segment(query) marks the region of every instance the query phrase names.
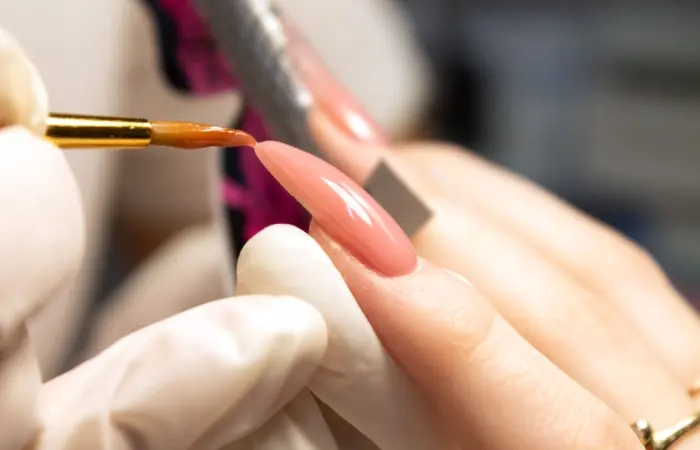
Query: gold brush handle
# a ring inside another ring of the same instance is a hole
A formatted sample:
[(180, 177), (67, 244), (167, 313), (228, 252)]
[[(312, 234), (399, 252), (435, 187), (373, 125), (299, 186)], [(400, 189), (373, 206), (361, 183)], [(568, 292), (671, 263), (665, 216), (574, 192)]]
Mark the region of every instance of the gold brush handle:
[(150, 144), (152, 136), (152, 128), (149, 120), (126, 118), (85, 116), (61, 114), (52, 114), (47, 121), (46, 137), (56, 145), (62, 148), (71, 148), (75, 149), (108, 147), (113, 148), (144, 148)]

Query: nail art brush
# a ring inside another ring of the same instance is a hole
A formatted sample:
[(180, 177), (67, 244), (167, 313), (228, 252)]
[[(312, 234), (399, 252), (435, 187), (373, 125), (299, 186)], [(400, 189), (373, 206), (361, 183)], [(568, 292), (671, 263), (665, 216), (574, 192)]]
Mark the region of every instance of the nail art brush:
[(240, 130), (190, 122), (158, 121), (150, 121), (146, 119), (94, 116), (67, 114), (51, 114), (47, 121), (46, 138), (61, 148), (68, 149), (144, 149), (150, 146), (162, 146), (183, 149), (197, 149), (209, 147), (252, 147), (257, 143), (252, 136)]

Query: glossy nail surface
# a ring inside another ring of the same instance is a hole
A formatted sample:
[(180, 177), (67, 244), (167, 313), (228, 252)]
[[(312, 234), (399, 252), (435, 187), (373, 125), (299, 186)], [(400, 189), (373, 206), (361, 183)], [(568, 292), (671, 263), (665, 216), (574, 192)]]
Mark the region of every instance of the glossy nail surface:
[(290, 46), (290, 52), (292, 60), (307, 86), (311, 91), (319, 110), (323, 114), (350, 138), (356, 141), (371, 144), (384, 144), (388, 141), (381, 128), (369, 115), (366, 111), (348, 90), (338, 82), (328, 70), (315, 51), (295, 27), (290, 24), (285, 24)]
[(265, 142), (256, 146), (256, 153), (263, 164), (288, 192), (307, 209), (321, 228), (331, 237), (344, 247), (364, 264), (379, 273), (390, 277), (404, 275), (413, 271), (417, 264), (417, 256), (410, 241), (397, 224), (375, 200), (353, 181), (334, 167), (310, 154), (277, 142)]

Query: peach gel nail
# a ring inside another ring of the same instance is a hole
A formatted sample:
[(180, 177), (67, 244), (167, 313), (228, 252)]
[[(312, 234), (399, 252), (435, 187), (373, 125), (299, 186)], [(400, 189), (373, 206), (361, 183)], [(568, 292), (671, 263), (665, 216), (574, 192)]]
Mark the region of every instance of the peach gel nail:
[(361, 262), (375, 271), (389, 277), (405, 275), (412, 272), (417, 265), (417, 256), (411, 242), (391, 216), (370, 196), (362, 188), (336, 168), (308, 153), (278, 142), (265, 142), (257, 145), (255, 151), (261, 162), (278, 182), (307, 209), (325, 233), (342, 245)]

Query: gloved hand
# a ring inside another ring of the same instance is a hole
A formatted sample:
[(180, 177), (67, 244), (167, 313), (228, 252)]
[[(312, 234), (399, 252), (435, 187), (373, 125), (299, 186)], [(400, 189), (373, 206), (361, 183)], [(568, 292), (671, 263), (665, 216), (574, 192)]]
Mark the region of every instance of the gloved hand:
[(66, 286), (78, 270), (83, 247), (83, 222), (77, 188), (67, 165), (62, 156), (52, 145), (37, 137), (35, 133), (42, 133), (47, 112), (45, 91), (36, 71), (24, 56), (13, 38), (0, 29), (0, 144), (0, 254), (0, 424), (0, 449), (18, 449), (29, 439), (37, 426), (36, 403), (41, 381), (38, 363), (31, 350), (26, 323), (50, 298)]
[[(270, 429), (284, 431), (293, 439), (296, 417), (307, 418), (306, 410), (315, 405), (307, 393), (298, 394), (324, 354), (327, 340), (325, 323), (318, 312), (302, 301), (288, 297), (253, 296), (217, 301), (186, 312), (132, 334), (79, 367), (42, 385), (38, 366), (27, 336), (26, 321), (59, 291), (69, 284), (77, 271), (83, 251), (84, 226), (78, 190), (61, 152), (39, 136), (47, 112), (40, 80), (15, 41), (0, 30), (0, 109), (4, 127), (0, 133), (0, 207), (5, 213), (0, 221), (0, 406), (0, 450), (33, 449), (61, 450), (130, 448), (151, 449), (218, 449), (228, 445), (250, 449), (251, 431)], [(307, 433), (294, 439), (301, 444), (287, 448), (329, 448), (323, 440), (326, 436)], [(292, 399), (284, 416), (278, 413)]]
[(308, 384), (309, 389), (328, 409), (326, 415), (328, 428), (335, 437), (339, 449), (364, 450), (378, 448), (382, 450), (444, 450), (452, 448), (445, 435), (436, 429), (434, 411), (424, 404), (410, 381), (387, 354), (342, 277), (326, 254), (311, 237), (297, 228), (285, 225), (276, 225), (263, 230), (246, 244), (239, 258), (237, 294), (250, 294), (293, 295), (310, 303), (323, 315), (328, 328), (328, 348), (319, 368)]
[[(248, 242), (240, 257), (237, 274), (237, 295), (291, 295), (302, 298), (322, 314), (328, 329), (328, 346), (315, 373), (306, 383), (318, 402), (305, 390), (254, 433), (237, 442), (232, 449), (306, 449), (340, 450), (449, 449), (432, 425), (431, 412), (418, 398), (406, 378), (386, 354), (341, 277), (321, 248), (305, 233), (291, 226), (274, 226), (265, 230)], [(223, 241), (216, 238), (216, 229), (206, 227), (186, 233), (160, 252), (128, 282), (127, 286), (114, 298), (116, 302), (103, 319), (91, 347), (92, 355), (120, 334), (151, 320), (158, 320), (170, 310), (195, 306), (198, 299), (214, 293), (205, 287), (205, 280), (215, 285), (223, 267)], [(140, 358), (152, 362), (161, 373), (143, 373), (144, 378), (162, 377), (166, 381), (170, 375), (161, 362), (162, 356), (144, 350)], [(241, 335), (260, 333), (259, 324), (241, 331)], [(240, 367), (238, 375), (230, 373), (231, 383), (235, 384), (246, 368)], [(269, 348), (270, 357), (284, 354), (288, 350)], [(208, 368), (203, 368), (202, 379), (208, 379)], [(184, 382), (178, 391), (191, 389)], [(151, 397), (144, 397), (143, 402), (152, 402)], [(265, 417), (257, 416), (258, 423), (262, 423)], [(237, 407), (236, 401), (230, 400), (233, 409)], [(231, 301), (240, 301), (249, 297), (240, 297)], [(290, 316), (289, 323), (297, 321)], [(268, 368), (268, 374), (276, 373)]]
[[(698, 375), (699, 321), (666, 280), (656, 264), (638, 247), (526, 182), (460, 150), (423, 144), (396, 151), (375, 135), (371, 126), (363, 122), (351, 102), (330, 95), (325, 104), (336, 107), (333, 121), (318, 114), (312, 124), (323, 149), (338, 167), (360, 182), (365, 178), (381, 154), (434, 210), (435, 218), (412, 240), (418, 252), (435, 263), (467, 276), (518, 334), (541, 353), (565, 375), (559, 379), (575, 380), (605, 403), (618, 431), (631, 421), (643, 417), (663, 428), (694, 410), (686, 391)], [(449, 406), (461, 405), (473, 420), (461, 421), (462, 431), (470, 431), (497, 448), (511, 448), (516, 435), (506, 428), (479, 426), (487, 411), (494, 422), (500, 418), (499, 412), (533, 411), (530, 394), (533, 390), (524, 389), (520, 409), (501, 410), (476, 407), (472, 395), (454, 403), (452, 389), (462, 382), (459, 369), (454, 371), (454, 383), (432, 386)], [(430, 343), (435, 350), (476, 323), (467, 296), (462, 306), (454, 296), (440, 308), (430, 309), (435, 323), (449, 325), (454, 334), (429, 333), (407, 342)], [(292, 295), (309, 287), (301, 280), (316, 273), (311, 266), (297, 263), (305, 252), (288, 251), (274, 261), (254, 264), (261, 272), (274, 271), (291, 261), (276, 279), (289, 280), (284, 292)], [(354, 416), (352, 405), (336, 393), (315, 387), (316, 375), (309, 384), (318, 396), (377, 442), (390, 440), (370, 428), (381, 429), (383, 415), (366, 415), (377, 419), (369, 425)], [(335, 323), (332, 309), (319, 304), (318, 309), (325, 312), (331, 342), (322, 367), (337, 367), (330, 362), (335, 337), (362, 362), (365, 349), (334, 329), (344, 327), (343, 316)], [(460, 361), (442, 352), (410, 352), (411, 345), (405, 345), (403, 367), (422, 377), (435, 354), (444, 356), (441, 363)], [(381, 370), (366, 370), (365, 385), (356, 386), (357, 398), (373, 405), (372, 388), (377, 379), (392, 379)], [(386, 300), (385, 317), (392, 317), (390, 300), (404, 301), (399, 294), (410, 295), (398, 286), (381, 300), (359, 281), (354, 288), (369, 294), (370, 302)], [(497, 383), (481, 397), (485, 406), (493, 404), (492, 392), (503, 394), (497, 405), (508, 405), (514, 394), (509, 383)], [(327, 371), (339, 376), (337, 380), (353, 379), (353, 372)], [(249, 273), (247, 257), (241, 259), (240, 275)], [(456, 346), (469, 362), (469, 338), (466, 346)], [(241, 292), (256, 292), (241, 280)], [(422, 332), (417, 313), (413, 331)], [(542, 381), (542, 377), (527, 375), (522, 379)], [(271, 292), (278, 287), (267, 285), (263, 292)], [(605, 439), (610, 427), (600, 426)], [(529, 422), (518, 421), (527, 432)], [(405, 329), (394, 335), (409, 336)], [(433, 381), (423, 377), (424, 387)], [(345, 129), (338, 129), (337, 123), (345, 123)], [(313, 292), (303, 295), (313, 301)], [(499, 381), (498, 376), (483, 381)], [(293, 245), (282, 241), (282, 248)], [(338, 436), (336, 427), (328, 426)], [(338, 439), (341, 448), (346, 441)]]

